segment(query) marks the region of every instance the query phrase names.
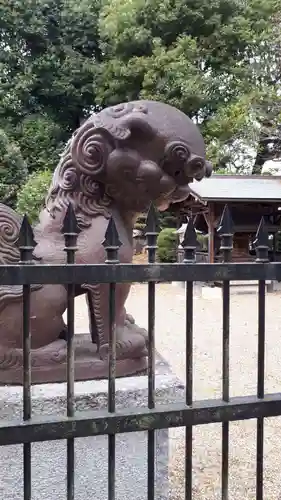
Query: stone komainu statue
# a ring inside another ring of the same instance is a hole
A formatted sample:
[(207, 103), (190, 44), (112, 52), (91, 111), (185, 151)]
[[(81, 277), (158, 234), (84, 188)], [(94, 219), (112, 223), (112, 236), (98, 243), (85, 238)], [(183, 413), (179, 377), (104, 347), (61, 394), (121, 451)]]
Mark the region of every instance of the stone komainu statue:
[[(111, 107), (89, 117), (70, 139), (55, 171), (46, 201), (46, 206), (40, 215), (40, 222), (34, 229), (36, 244), (34, 252), (35, 263), (65, 263), (64, 240), (61, 230), (67, 207), (72, 204), (80, 230), (75, 262), (88, 264), (105, 263), (105, 251), (102, 245), (109, 219), (113, 216), (122, 244), (119, 255), (120, 262), (131, 263), (133, 252), (132, 231), (137, 215), (147, 210), (152, 201), (159, 210), (166, 209), (170, 204), (185, 199), (188, 194), (188, 185), (194, 178), (198, 180), (211, 173), (211, 167), (205, 159), (205, 148), (201, 134), (191, 120), (181, 112), (166, 104), (150, 101), (137, 101)], [(40, 373), (51, 371), (46, 378), (59, 379), (64, 378), (66, 357), (65, 326), (63, 317), (67, 304), (67, 292), (63, 285), (32, 286), (31, 304), (32, 368), (35, 380), (41, 381)], [(77, 378), (106, 377), (109, 333), (108, 285), (102, 284), (81, 286), (76, 294), (87, 293), (90, 327), (93, 343), (88, 340), (88, 354), (85, 358), (85, 343), (77, 346)], [(22, 286), (1, 286), (0, 291), (0, 381), (21, 381), (22, 351)], [(146, 355), (146, 332), (135, 325), (133, 318), (126, 314), (125, 305), (130, 289), (130, 284), (118, 284), (116, 294), (117, 376), (143, 369)], [(11, 264), (19, 261), (19, 252), (16, 244), (22, 219), (12, 209), (0, 204), (0, 264)]]

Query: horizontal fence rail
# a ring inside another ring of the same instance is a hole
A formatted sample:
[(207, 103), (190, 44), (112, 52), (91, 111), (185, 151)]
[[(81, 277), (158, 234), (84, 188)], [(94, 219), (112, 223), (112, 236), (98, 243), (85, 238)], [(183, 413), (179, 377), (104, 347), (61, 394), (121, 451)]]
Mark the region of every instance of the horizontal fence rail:
[(8, 445), (62, 439), (68, 439), (72, 437), (81, 437), (116, 434), (128, 432), (148, 431), (173, 427), (185, 427), (215, 423), (237, 421), (265, 417), (275, 417), (281, 415), (281, 393), (267, 395), (262, 399), (252, 396), (239, 397), (231, 398), (229, 404), (217, 399), (211, 400), (195, 401), (191, 407), (176, 403), (168, 406), (158, 405), (156, 409), (136, 408), (125, 410), (119, 410), (115, 413), (97, 411), (79, 412), (72, 418), (59, 416), (50, 418), (33, 416), (32, 420), (25, 422), (19, 421), (0, 421), (0, 445)]
[[(113, 218), (110, 219), (103, 244), (106, 256), (105, 264), (75, 264), (75, 256), (78, 246), (79, 229), (74, 212), (70, 203), (66, 214), (62, 229), (65, 241), (66, 264), (43, 264), (33, 258), (33, 251), (36, 245), (28, 219), (24, 217), (19, 237), (20, 263), (15, 265), (0, 265), (0, 286), (23, 285), (23, 420), (0, 421), (0, 446), (23, 444), (24, 482), (24, 500), (31, 500), (31, 443), (67, 439), (66, 499), (71, 500), (75, 498), (74, 472), (75, 468), (75, 438), (108, 435), (108, 500), (115, 500), (116, 452), (116, 434), (142, 431), (148, 433), (147, 448), (147, 500), (155, 500), (155, 480), (156, 466), (155, 431), (175, 427), (185, 427), (185, 500), (192, 500), (193, 452), (193, 426), (214, 423), (222, 424), (221, 500), (228, 500), (229, 490), (229, 422), (250, 419), (257, 419), (256, 473), (256, 500), (263, 500), (264, 421), (264, 417), (275, 417), (281, 415), (281, 393), (265, 394), (265, 344), (266, 340), (265, 307), (266, 281), (281, 280), (281, 263), (268, 262), (269, 241), (264, 219), (260, 222), (255, 241), (256, 261), (252, 263), (231, 263), (234, 230), (230, 212), (226, 206), (217, 229), (221, 242), (222, 264), (196, 263), (197, 236), (190, 216), (182, 244), (184, 256), (180, 264), (159, 264), (156, 260), (158, 225), (156, 210), (151, 206), (148, 214), (146, 233), (147, 241), (148, 263), (140, 265), (119, 263), (120, 240)], [(57, 284), (67, 286), (67, 374), (66, 414), (58, 417), (32, 417), (31, 384), (31, 372), (30, 297), (33, 292), (31, 285)], [(109, 339), (108, 372), (108, 400), (107, 411), (75, 412), (75, 368), (74, 355), (75, 285), (105, 283), (109, 285)], [(148, 408), (132, 408), (116, 411), (116, 332), (114, 328), (116, 283), (148, 283)], [(155, 395), (155, 283), (172, 282), (186, 282), (186, 315), (185, 320), (186, 342), (186, 360), (185, 403), (157, 406)], [(193, 282), (222, 282), (222, 378), (221, 399), (195, 400), (193, 390)], [(230, 282), (232, 281), (258, 281), (257, 327), (258, 337), (257, 395), (230, 398)]]
[(158, 283), (176, 281), (180, 282), (191, 281), (232, 281), (263, 280), (270, 281), (274, 280), (281, 281), (281, 262), (273, 262), (271, 263), (220, 263), (208, 264), (202, 263), (161, 264), (157, 263), (147, 264), (103, 264), (87, 265), (81, 264), (59, 265), (28, 265), (21, 267), (16, 265), (0, 266), (0, 285), (61, 284), (83, 284), (106, 283), (132, 283), (154, 281)]

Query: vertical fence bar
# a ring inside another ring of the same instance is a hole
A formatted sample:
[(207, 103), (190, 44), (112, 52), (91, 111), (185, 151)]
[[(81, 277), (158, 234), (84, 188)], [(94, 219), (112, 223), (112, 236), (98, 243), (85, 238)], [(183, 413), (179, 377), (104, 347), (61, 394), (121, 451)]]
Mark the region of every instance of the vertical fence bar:
[[(264, 398), (264, 379), (265, 357), (265, 281), (259, 281), (258, 294), (258, 370), (257, 393), (258, 398)], [(257, 500), (263, 500), (263, 496), (264, 456), (264, 418), (257, 418), (257, 452), (256, 459), (256, 496)]]
[[(108, 387), (108, 411), (113, 413), (115, 410), (115, 383), (116, 361), (116, 340), (115, 317), (115, 299), (116, 283), (109, 283), (109, 333), (110, 331), (109, 340), (109, 364)], [(115, 500), (115, 485), (116, 477), (115, 479), (116, 463), (116, 436), (114, 434), (108, 436), (108, 500)]]
[[(229, 403), (229, 360), (230, 356), (229, 352), (230, 318), (230, 284), (228, 280), (224, 280), (222, 286), (223, 317), (222, 319), (223, 323), (222, 327), (223, 333), (222, 344), (223, 348), (222, 359), (222, 400)], [(218, 228), (218, 232), (221, 238), (221, 244), (220, 248), (223, 258), (223, 262), (231, 262), (231, 254), (233, 247), (233, 224), (227, 204), (224, 209), (220, 223)], [(229, 494), (229, 422), (222, 423), (222, 458), (221, 481), (221, 496), (222, 500), (228, 500)]]
[[(74, 396), (74, 347), (73, 343), (74, 339), (74, 309), (75, 287), (74, 283), (67, 286), (67, 326), (68, 330), (67, 343), (67, 417), (73, 417), (75, 409)], [(75, 465), (74, 463), (75, 459), (74, 438), (67, 439), (67, 500), (74, 500), (74, 469)], [(70, 264), (74, 263), (74, 258), (72, 261), (72, 253), (68, 252), (68, 256), (67, 263)]]
[[(265, 299), (266, 285), (265, 280), (260, 280), (258, 287), (258, 354), (257, 377), (257, 398), (264, 399), (265, 367)], [(256, 500), (263, 500), (263, 489), (264, 467), (264, 418), (257, 418), (257, 435), (256, 458)], [(268, 262), (268, 233), (266, 229), (264, 219), (262, 218), (259, 226), (254, 244), (256, 249), (256, 263), (263, 263)]]
[[(24, 340), (23, 347), (23, 360), (24, 382), (23, 407), (23, 418), (25, 422), (31, 418), (31, 364), (30, 351), (31, 347), (30, 330), (30, 285), (23, 285), (23, 336)], [(31, 443), (27, 443), (23, 445), (24, 462), (23, 466), (24, 480), (24, 500), (31, 500)]]
[[(223, 355), (222, 370), (223, 384), (222, 397), (225, 402), (229, 402), (229, 325), (230, 303), (230, 288), (229, 281), (224, 281), (223, 284), (222, 296), (223, 302)], [(222, 500), (228, 500), (229, 483), (228, 479), (229, 475), (229, 423), (227, 422), (222, 424)]]
[[(186, 282), (186, 405), (191, 406), (193, 401), (193, 282)], [(192, 500), (192, 451), (193, 429), (191, 425), (185, 429), (185, 500)]]
[[(186, 405), (191, 406), (193, 402), (193, 281), (187, 281), (186, 284)], [(193, 430), (191, 426), (185, 428), (185, 500), (192, 500), (192, 468), (193, 462), (192, 451)], [(193, 222), (192, 217), (189, 217), (187, 226), (182, 244), (184, 252), (183, 264), (191, 263), (195, 264), (196, 260), (195, 254), (197, 245), (197, 238)]]
[[(155, 283), (149, 281), (148, 286), (148, 339), (149, 343), (148, 348), (148, 408), (153, 409), (155, 406)], [(148, 500), (154, 500), (155, 496), (155, 430), (151, 431), (148, 431), (148, 461), (147, 478)], [(154, 262), (149, 258), (150, 263)]]
[[(67, 286), (67, 417), (74, 417), (75, 410), (74, 389), (74, 379), (75, 375), (74, 370), (74, 333), (75, 311), (75, 283), (72, 283)], [(78, 227), (76, 218), (71, 204), (69, 204), (65, 217), (62, 230), (65, 240), (65, 249), (67, 256), (67, 264), (75, 264), (75, 253), (77, 249), (77, 238), (80, 231)], [(74, 438), (69, 438), (67, 441), (67, 500), (74, 500), (74, 487), (75, 457)]]
[[(23, 321), (22, 325), (23, 331), (23, 420), (28, 421), (31, 417), (31, 343), (30, 322), (31, 294), (30, 285), (23, 285)], [(33, 260), (32, 255), (35, 245), (33, 231), (26, 216), (24, 216), (21, 227), (19, 236), (18, 245), (20, 252), (20, 265), (30, 264)], [(24, 500), (31, 500), (31, 443), (25, 443), (23, 446), (23, 469), (24, 491)]]
[[(116, 337), (115, 319), (116, 309), (116, 283), (109, 283), (109, 329), (108, 378), (108, 410), (110, 413), (114, 413), (116, 409), (116, 403), (115, 399), (116, 391)], [(115, 223), (113, 218), (111, 218), (108, 225), (103, 244), (106, 252), (106, 264), (119, 264), (118, 251), (121, 245)], [(116, 483), (116, 438), (115, 434), (109, 434), (108, 439), (108, 500), (115, 500), (116, 493), (115, 489)]]
[[(148, 282), (148, 408), (151, 409), (155, 408), (155, 282)], [(156, 258), (158, 226), (157, 214), (152, 204), (148, 213), (146, 225), (146, 236), (147, 240), (148, 262), (154, 265)], [(155, 496), (155, 431), (148, 431), (147, 454), (148, 454), (147, 469), (147, 496), (148, 500), (154, 500)]]

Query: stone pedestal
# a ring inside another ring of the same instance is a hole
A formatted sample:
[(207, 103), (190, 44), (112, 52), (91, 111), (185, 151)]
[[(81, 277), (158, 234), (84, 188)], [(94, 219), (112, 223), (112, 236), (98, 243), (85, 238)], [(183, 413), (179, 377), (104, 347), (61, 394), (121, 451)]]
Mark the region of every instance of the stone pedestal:
[[(31, 349), (31, 377), (34, 384), (64, 382), (66, 381), (67, 365), (67, 342), (63, 339), (58, 339), (52, 343), (38, 349)], [(96, 345), (92, 343), (89, 333), (85, 334), (74, 335), (75, 367), (75, 374), (76, 380), (82, 381), (89, 380), (104, 379), (108, 374), (108, 368), (107, 351), (108, 347), (102, 346), (99, 353)], [(142, 339), (144, 346), (138, 350), (138, 345), (135, 352), (126, 352), (126, 346), (125, 342), (117, 342), (116, 377), (128, 376), (146, 372), (147, 366), (147, 351), (144, 338), (145, 334), (145, 330), (141, 329), (136, 325), (131, 323), (129, 327), (125, 324), (124, 333), (129, 335), (127, 336), (143, 333)], [(0, 346), (0, 385), (21, 385), (23, 382), (23, 350), (16, 348), (8, 348)]]
[[(116, 500), (147, 500), (147, 432), (139, 433), (118, 434), (116, 438)], [(80, 438), (75, 440), (76, 467), (75, 472), (75, 500), (107, 500), (107, 435), (98, 437)], [(32, 444), (32, 500), (66, 500), (66, 440)], [(23, 500), (23, 455), (22, 446), (0, 446), (0, 498), (7, 500)], [(32, 386), (32, 405), (33, 415), (64, 415), (66, 406), (66, 383)], [(147, 377), (143, 375), (117, 379), (116, 384), (116, 397), (117, 409), (147, 406)], [(105, 409), (107, 403), (107, 380), (75, 382), (76, 405), (77, 411)], [(176, 403), (184, 400), (184, 388), (177, 378), (173, 376), (165, 362), (158, 358), (156, 373), (156, 404)], [(156, 500), (168, 500), (169, 430), (156, 431)], [(0, 387), (0, 419), (20, 418), (22, 406), (22, 388), (15, 386)]]

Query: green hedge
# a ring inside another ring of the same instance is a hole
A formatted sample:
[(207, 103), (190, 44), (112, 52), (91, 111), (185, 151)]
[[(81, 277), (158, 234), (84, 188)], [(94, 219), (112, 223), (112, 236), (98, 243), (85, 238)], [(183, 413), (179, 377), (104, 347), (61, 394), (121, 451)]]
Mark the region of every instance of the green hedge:
[(45, 203), (45, 199), (51, 182), (53, 173), (49, 170), (45, 170), (43, 171), (35, 172), (29, 176), (27, 181), (18, 193), (17, 200), (17, 204), (16, 208), (17, 212), (23, 215), (25, 214), (28, 216), (30, 223), (36, 223), (38, 220), (39, 214)]
[(158, 249), (157, 252), (157, 256), (159, 261), (165, 263), (177, 262), (177, 257), (178, 239), (176, 231), (174, 228), (164, 228), (159, 234), (157, 240)]

